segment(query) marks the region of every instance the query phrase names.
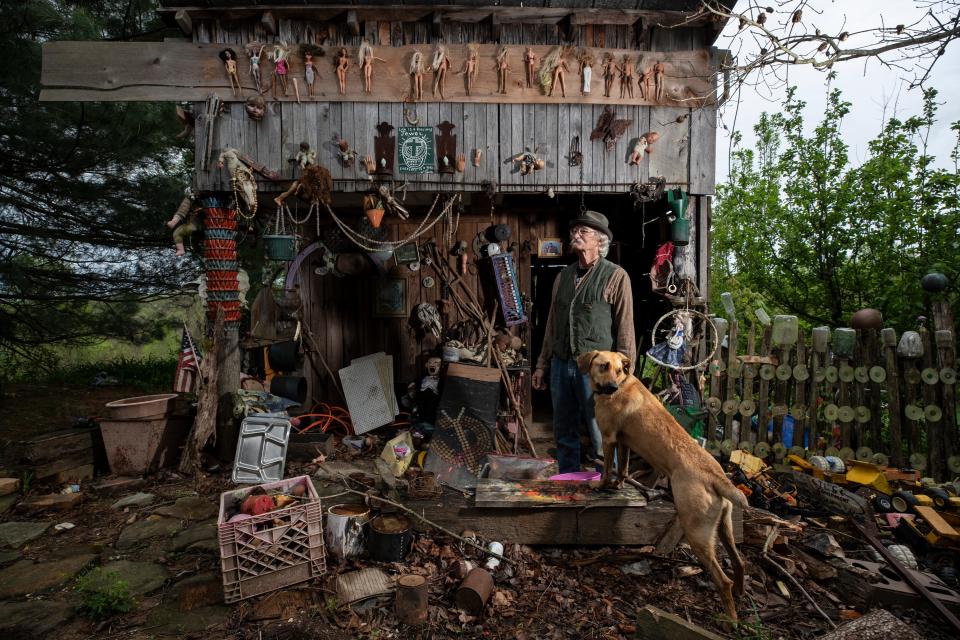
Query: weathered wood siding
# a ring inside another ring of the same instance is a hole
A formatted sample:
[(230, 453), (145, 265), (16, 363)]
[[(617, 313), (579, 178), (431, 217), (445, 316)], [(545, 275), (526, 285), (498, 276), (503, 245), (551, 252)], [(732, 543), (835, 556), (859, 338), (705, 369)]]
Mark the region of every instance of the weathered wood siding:
[[(604, 107), (600, 105), (422, 103), (414, 106), (423, 126), (435, 126), (446, 120), (454, 124), (458, 150), (468, 157), (466, 172), (454, 174), (396, 175), (396, 179), (408, 181), (415, 190), (433, 191), (482, 190), (484, 182), (493, 182), (504, 192), (542, 192), (552, 187), (556, 192), (626, 192), (635, 181), (663, 175), (669, 184), (696, 194), (713, 194), (716, 108), (626, 106), (616, 108), (617, 117), (631, 119), (632, 125), (609, 153), (601, 142), (588, 139)], [(386, 121), (396, 128), (405, 125), (402, 103), (267, 103), (269, 115), (258, 123), (246, 118), (241, 104), (231, 104), (217, 122), (213, 149), (233, 146), (243, 149), (258, 161), (290, 178), (292, 169), (287, 160), (293, 157), (301, 141), (308, 141), (318, 152), (318, 161), (332, 170), (336, 191), (365, 191), (370, 181), (360, 167), (343, 168), (338, 160), (334, 141), (338, 136), (348, 140), (361, 155), (372, 152), (376, 124)], [(209, 19), (194, 22), (194, 41), (242, 45), (250, 41), (323, 42), (356, 46), (365, 37), (375, 44), (429, 44), (432, 40), (430, 23), (404, 23), (364, 22), (359, 36), (351, 36), (344, 24), (279, 19), (277, 35), (268, 34), (259, 20), (226, 22)], [(668, 51), (703, 47), (701, 29), (651, 29), (640, 34), (630, 25), (587, 25), (576, 27), (574, 44), (595, 47), (636, 47)], [(535, 24), (500, 24), (500, 42), (507, 44), (559, 44), (557, 25)], [(493, 42), (490, 22), (442, 24), (443, 40), (448, 43)], [(651, 129), (661, 134), (650, 155), (636, 168), (626, 162), (635, 138)], [(215, 166), (216, 150), (207, 170), (196, 172), (196, 187), (205, 190), (228, 190), (228, 176)], [(521, 178), (510, 158), (526, 149), (535, 150), (546, 160), (546, 169)], [(572, 137), (579, 136), (584, 159), (581, 168), (568, 165)], [(483, 150), (481, 167), (474, 167), (469, 159), (474, 148)], [(199, 119), (197, 127), (198, 154), (207, 124)], [(262, 190), (280, 190), (281, 184), (262, 183)], [(203, 112), (203, 103), (194, 104), (197, 113)]]

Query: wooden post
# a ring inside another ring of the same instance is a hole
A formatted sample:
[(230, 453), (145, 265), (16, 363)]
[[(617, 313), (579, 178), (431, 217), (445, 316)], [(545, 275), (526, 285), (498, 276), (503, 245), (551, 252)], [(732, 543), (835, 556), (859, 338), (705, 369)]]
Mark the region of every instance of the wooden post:
[[(741, 376), (742, 380), (741, 391), (741, 400), (754, 400), (753, 388), (756, 375), (757, 364), (745, 364), (741, 369)], [(748, 329), (747, 342), (747, 356), (755, 355), (755, 324), (751, 322)], [(741, 425), (740, 440), (755, 440), (750, 436), (751, 430), (747, 429), (746, 433), (748, 437), (744, 438), (743, 417), (741, 417)], [(746, 418), (749, 424), (750, 417)]]
[[(935, 302), (933, 308), (936, 347), (938, 351), (940, 367), (956, 370), (956, 352), (954, 326), (954, 318), (949, 305), (945, 302)], [(958, 454), (958, 440), (956, 410), (956, 383), (951, 384), (943, 383), (942, 388), (942, 408), (944, 417), (942, 427), (942, 440), (946, 458)]]
[(812, 450), (816, 448), (816, 444), (818, 432), (818, 421), (817, 417), (820, 385), (815, 379), (816, 372), (821, 366), (825, 366), (826, 360), (826, 352), (819, 349), (813, 333), (811, 339), (811, 361), (810, 368), (811, 381), (808, 400), (807, 421), (809, 436), (807, 442), (807, 448)]
[[(928, 417), (925, 421), (926, 427), (927, 456), (929, 466), (928, 475), (940, 481), (946, 480), (946, 459), (942, 434), (942, 420), (931, 421)], [(935, 369), (937, 358), (934, 351), (930, 333), (925, 327), (921, 327), (920, 334), (924, 349), (923, 360), (923, 369)], [(938, 401), (937, 387), (941, 384), (929, 384), (922, 380), (922, 395), (925, 408), (932, 405), (942, 406)]]
[(183, 34), (190, 36), (193, 31), (192, 20), (188, 12), (183, 9), (178, 9), (174, 15), (174, 19)]
[[(762, 378), (759, 385), (759, 400), (757, 404), (758, 426), (758, 442), (767, 442), (767, 426), (770, 413), (768, 408), (769, 394), (769, 381)], [(762, 337), (760, 353), (761, 356), (769, 356), (771, 351), (770, 347), (772, 332), (772, 327), (768, 326), (764, 326), (762, 330)]]
[[(787, 446), (803, 446), (806, 417), (802, 416), (793, 415), (794, 424), (793, 429), (792, 443), (783, 443)], [(796, 365), (807, 365), (804, 330), (800, 329), (798, 333)], [(806, 397), (806, 381), (796, 380), (795, 384), (794, 399), (794, 406), (802, 406)], [(812, 377), (812, 372), (808, 371), (808, 375)], [(809, 414), (809, 410), (805, 413)]]
[[(839, 397), (837, 403), (838, 407), (845, 407), (850, 405), (850, 383), (839, 378)], [(851, 422), (845, 422), (841, 421), (841, 448), (847, 447), (851, 447)], [(837, 366), (838, 372), (844, 368), (849, 366), (849, 358), (839, 358)]]
[(891, 449), (889, 457), (894, 466), (898, 468), (902, 466), (903, 461), (902, 448), (901, 418), (902, 411), (900, 399), (899, 376), (896, 353), (897, 336), (894, 328), (884, 328), (881, 332), (881, 337), (885, 353), (886, 367), (886, 381), (889, 425)]
[(346, 24), (351, 35), (355, 37), (360, 35), (360, 26), (356, 10), (348, 10), (346, 13)]
[[(788, 407), (788, 401), (789, 393), (788, 382), (777, 377), (774, 388), (774, 396), (773, 403), (776, 410), (773, 416), (773, 427), (772, 440), (774, 443), (783, 442), (782, 431), (783, 422), (785, 414), (783, 410)], [(778, 350), (778, 364), (791, 365), (791, 354), (792, 348), (788, 345), (781, 345)]]
[[(737, 360), (737, 351), (738, 323), (736, 319), (731, 319), (728, 334), (727, 384), (725, 401), (734, 399), (736, 395), (736, 388), (735, 390), (736, 379), (730, 375), (730, 368)], [(732, 439), (732, 424), (735, 413), (724, 414), (724, 439), (728, 440)]]
[[(871, 378), (869, 385), (869, 396), (866, 400), (871, 413), (871, 437), (870, 442), (874, 451), (880, 451), (883, 447), (881, 411), (881, 383), (874, 382)], [(866, 340), (866, 360), (865, 365), (870, 369), (882, 362), (879, 351), (877, 331), (872, 328), (865, 331)]]
[[(919, 377), (919, 371), (916, 366), (916, 358), (902, 358), (902, 364), (904, 387), (904, 406), (915, 405), (917, 398), (917, 389), (915, 383), (910, 381)], [(908, 449), (907, 454), (908, 456), (918, 451), (918, 437), (919, 425), (917, 420), (913, 420), (905, 416), (907, 423), (907, 431)]]

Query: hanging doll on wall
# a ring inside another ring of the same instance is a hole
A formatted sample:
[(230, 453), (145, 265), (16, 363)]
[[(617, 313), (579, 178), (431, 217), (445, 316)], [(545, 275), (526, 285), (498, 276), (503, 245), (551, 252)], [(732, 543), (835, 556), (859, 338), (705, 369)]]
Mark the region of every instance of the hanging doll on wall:
[(194, 199), (194, 195), (191, 187), (184, 188), (184, 197), (170, 220), (166, 223), (169, 228), (174, 230), (173, 237), (176, 248), (176, 255), (181, 256), (185, 254), (185, 249), (184, 245), (186, 241), (197, 229), (197, 219), (196, 210), (193, 205)]
[(652, 76), (652, 69), (638, 69), (638, 76), (637, 83), (639, 88), (641, 100), (650, 100), (650, 87)]
[(495, 66), (498, 76), (498, 92), (501, 94), (507, 94), (507, 78), (510, 71), (509, 63), (507, 58), (508, 54), (508, 48), (505, 46), (501, 46), (496, 55), (496, 62)]
[(436, 418), (436, 411), (439, 404), (442, 360), (440, 357), (431, 354), (426, 358), (423, 373), (415, 382), (408, 384), (407, 393), (404, 403), (418, 422), (433, 424)]
[(408, 72), (411, 84), (410, 95), (412, 101), (421, 101), (423, 97), (423, 78), (424, 68), (423, 55), (421, 51), (415, 50), (412, 55)]
[(320, 165), (310, 164), (303, 168), (298, 179), (293, 182), (287, 191), (279, 195), (274, 201), (278, 207), (282, 207), (285, 200), (292, 195), (296, 195), (311, 205), (311, 210), (322, 202), (329, 204), (331, 200), (331, 194), (333, 186), (333, 181), (329, 170)]
[(218, 168), (226, 167), (231, 180), (231, 184), (236, 200), (236, 204), (239, 210), (241, 202), (246, 205), (247, 213), (252, 217), (257, 213), (257, 183), (252, 171), (241, 159), (241, 152), (233, 148), (224, 148), (218, 159)]
[(280, 42), (275, 45), (270, 57), (274, 64), (274, 73), (272, 85), (272, 94), (275, 99), (277, 98), (277, 87), (278, 81), (282, 86), (283, 96), (286, 96), (288, 88), (287, 83), (289, 49), (285, 42)]
[(612, 54), (608, 52), (603, 54), (602, 65), (602, 70), (604, 82), (604, 97), (610, 97), (610, 95), (615, 77), (617, 67)]
[(223, 61), (225, 70), (229, 80), (234, 95), (241, 95), (241, 88), (237, 68), (237, 60), (235, 51), (230, 48), (225, 48), (219, 52), (219, 58)]
[(338, 51), (334, 58), (335, 69), (338, 81), (339, 95), (345, 95), (347, 73), (350, 63), (349, 53), (345, 47), (341, 47)]
[(595, 58), (589, 50), (582, 49), (578, 58), (580, 64), (581, 86), (581, 92), (584, 96), (591, 94), (592, 72), (592, 67), (595, 62)]
[(446, 74), (451, 65), (446, 46), (441, 44), (437, 44), (433, 54), (431, 65), (434, 75), (432, 90), (432, 94), (435, 95), (439, 92), (441, 100), (445, 99), (444, 93)]
[(536, 64), (539, 58), (532, 48), (528, 46), (524, 52), (523, 59), (525, 69), (526, 87), (533, 88), (536, 75)]
[(245, 111), (250, 119), (258, 122), (262, 120), (265, 114), (266, 104), (262, 96), (258, 94), (248, 98), (245, 104)]
[(463, 68), (459, 74), (464, 75), (464, 79), (466, 95), (471, 95), (471, 91), (475, 82), (479, 68), (478, 67), (479, 47), (475, 42), (468, 44), (468, 55), (464, 62)]
[(375, 56), (373, 48), (369, 41), (365, 39), (360, 45), (358, 55), (358, 63), (363, 76), (364, 92), (368, 94), (372, 93), (372, 83), (373, 63), (376, 61), (386, 62), (386, 60)]
[(619, 73), (620, 85), (620, 99), (628, 97), (633, 100), (634, 96), (633, 83), (635, 72), (635, 65), (631, 56), (625, 54), (622, 59), (621, 65), (617, 67)]
[(302, 49), (302, 54), (304, 58), (304, 73), (305, 83), (307, 88), (308, 96), (313, 96), (315, 82), (319, 75), (316, 65), (313, 59), (316, 52), (314, 47), (310, 45), (304, 45)]
[(304, 141), (299, 144), (299, 150), (295, 156), (294, 160), (301, 170), (310, 165), (316, 164), (316, 152), (312, 150), (309, 142)]
[(552, 50), (543, 58), (539, 72), (539, 81), (545, 95), (552, 96), (555, 89), (559, 84), (562, 97), (565, 97), (565, 92), (564, 73), (569, 71), (565, 61), (565, 57), (569, 52), (569, 48), (562, 46), (557, 46)]
[(654, 65), (652, 70), (655, 96), (656, 101), (659, 102), (663, 101), (664, 85), (665, 66), (661, 61), (657, 61)]
[(683, 366), (684, 357), (692, 323), (692, 315), (687, 311), (680, 310), (676, 312), (673, 318), (673, 325), (666, 339), (662, 342), (655, 344), (648, 350), (647, 355), (657, 363), (671, 368)]
[(659, 138), (659, 133), (654, 131), (650, 131), (639, 137), (635, 143), (630, 156), (629, 165), (639, 165), (645, 154), (651, 154), (653, 151), (652, 146)]
[(260, 62), (263, 52), (264, 46), (258, 42), (251, 42), (246, 45), (245, 50), (248, 57), (250, 69), (250, 76), (254, 79), (254, 84), (258, 94), (263, 94), (262, 83), (262, 79), (260, 66)]

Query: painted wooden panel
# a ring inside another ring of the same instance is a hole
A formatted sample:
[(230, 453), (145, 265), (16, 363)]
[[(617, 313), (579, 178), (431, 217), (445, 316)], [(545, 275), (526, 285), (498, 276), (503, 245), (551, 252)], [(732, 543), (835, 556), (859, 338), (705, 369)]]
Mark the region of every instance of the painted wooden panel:
[(692, 109), (690, 113), (691, 122), (690, 141), (690, 183), (689, 192), (697, 194), (713, 195), (715, 190), (716, 139), (717, 117), (716, 108), (710, 107)]

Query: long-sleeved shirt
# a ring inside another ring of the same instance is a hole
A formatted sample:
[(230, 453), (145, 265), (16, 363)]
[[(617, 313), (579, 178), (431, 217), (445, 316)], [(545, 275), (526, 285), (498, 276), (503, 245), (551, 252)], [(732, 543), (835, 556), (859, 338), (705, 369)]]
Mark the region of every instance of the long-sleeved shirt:
[[(615, 350), (627, 356), (630, 361), (630, 373), (634, 371), (636, 356), (636, 341), (633, 314), (633, 303), (631, 283), (629, 275), (621, 266), (611, 275), (603, 293), (604, 300), (611, 305), (614, 324), (613, 331), (615, 342)], [(554, 280), (551, 298), (551, 304), (547, 319), (543, 345), (536, 364), (537, 369), (548, 370), (553, 353), (554, 337), (554, 322), (555, 302), (560, 281), (560, 276)], [(577, 285), (584, 280), (579, 278)]]

